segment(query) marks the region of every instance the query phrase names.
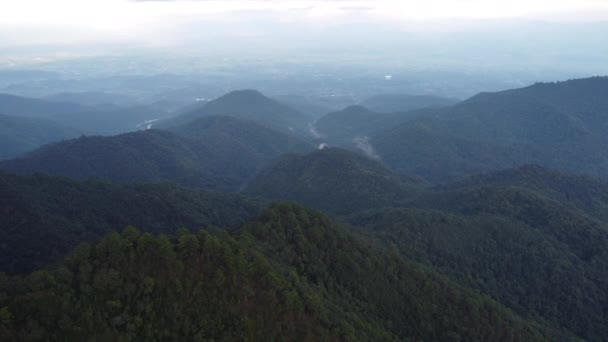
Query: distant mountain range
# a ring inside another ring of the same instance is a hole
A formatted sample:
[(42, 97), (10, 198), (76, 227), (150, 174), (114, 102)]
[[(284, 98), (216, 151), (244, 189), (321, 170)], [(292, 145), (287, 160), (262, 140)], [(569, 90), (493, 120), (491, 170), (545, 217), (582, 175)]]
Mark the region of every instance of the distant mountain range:
[(368, 108), (373, 111), (384, 113), (409, 111), (414, 110), (428, 108), (438, 108), (456, 104), (460, 100), (430, 95), (419, 95), (397, 94), (380, 94), (371, 97), (361, 102), (360, 105)]
[(303, 152), (312, 149), (312, 146), (297, 138), (273, 131), (257, 124), (229, 117), (204, 117), (175, 128), (171, 131), (149, 130), (108, 137), (93, 136), (53, 143), (13, 160), (1, 161), (0, 168), (9, 171), (21, 174), (42, 173), (65, 176), (77, 179), (87, 179), (92, 178), (122, 182), (152, 182), (171, 181), (181, 185), (205, 189), (228, 191), (237, 191), (266, 163), (285, 152)]
[(214, 100), (207, 102), (176, 117), (161, 123), (155, 127), (164, 128), (182, 125), (200, 118), (212, 116), (230, 116), (251, 121), (276, 131), (288, 134), (296, 134), (302, 136), (310, 136), (309, 127), (310, 117), (297, 111), (290, 107), (269, 98), (255, 90), (240, 90), (231, 92)]
[(372, 133), (380, 132), (395, 127), (402, 123), (427, 113), (423, 111), (411, 111), (388, 113), (379, 113), (357, 104), (356, 106), (351, 106), (339, 111), (329, 113), (320, 118), (315, 122), (314, 127), (321, 140), (343, 147), (356, 147), (355, 143), (357, 139), (368, 139)]
[(267, 340), (462, 341), (604, 341), (608, 333), (608, 135), (608, 77), (595, 77), (478, 95), (455, 105), (438, 98), (378, 97), (388, 107), (410, 103), (428, 108), (383, 113), (377, 106), (352, 106), (325, 114), (312, 125), (315, 115), (303, 114), (254, 90), (237, 91), (187, 108), (174, 117), (149, 123), (150, 129), (109, 136), (86, 136), (62, 140), (64, 135), (80, 134), (67, 128), (55, 118), (86, 117), (80, 105), (49, 102), (50, 111), (37, 114), (47, 102), (8, 96), (0, 108), (13, 111), (0, 116), (0, 145), (8, 156), (53, 140), (59, 140), (0, 163), (0, 308), (0, 340), (165, 339)]
[(438, 182), (456, 179), (479, 172), (512, 167), (528, 163), (604, 177), (608, 176), (608, 151), (602, 147), (608, 145), (608, 137), (605, 133), (608, 127), (608, 76), (562, 82), (538, 84), (525, 88), (495, 93), (481, 94), (451, 107), (427, 110), (416, 118), (403, 123), (399, 126), (372, 134), (370, 143), (385, 163), (397, 171), (418, 175), (431, 181)]
[[(0, 159), (12, 158), (25, 152), (30, 151), (44, 144), (64, 139), (73, 138), (83, 134), (102, 134), (107, 135), (127, 132), (148, 127), (143, 123), (149, 120), (157, 120), (170, 115), (159, 108), (147, 106), (120, 107), (113, 104), (87, 106), (70, 102), (61, 102), (21, 97), (12, 95), (0, 94), (0, 111), (3, 115), (0, 121), (0, 131), (5, 132), (2, 137), (6, 142), (0, 146)], [(66, 95), (58, 98), (72, 98)]]
[(35, 149), (42, 145), (64, 139), (74, 138), (80, 134), (80, 132), (61, 125), (53, 121), (43, 118), (21, 117), (4, 115), (0, 114), (0, 160), (12, 158), (16, 156)]

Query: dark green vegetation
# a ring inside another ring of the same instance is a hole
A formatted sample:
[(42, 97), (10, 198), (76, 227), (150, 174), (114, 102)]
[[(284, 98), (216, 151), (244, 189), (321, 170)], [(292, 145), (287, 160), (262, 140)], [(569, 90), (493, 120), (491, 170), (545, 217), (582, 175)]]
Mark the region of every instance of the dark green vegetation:
[(524, 317), (548, 322), (556, 329), (562, 328), (588, 340), (600, 341), (607, 337), (608, 303), (608, 226), (605, 220), (608, 201), (605, 192), (607, 184), (583, 177), (567, 175), (537, 167), (530, 166), (481, 176), (421, 197), (407, 209), (387, 209), (367, 212), (350, 217), (348, 221), (380, 240), (388, 247), (398, 250), (405, 256), (435, 267), (463, 285), (475, 288), (491, 296)]
[(342, 214), (373, 208), (391, 206), (402, 203), (411, 198), (419, 191), (421, 184), (412, 179), (397, 176), (378, 162), (361, 155), (341, 149), (331, 148), (326, 148), (306, 155), (300, 155), (294, 154), (284, 155), (265, 169), (261, 171), (255, 179), (247, 185), (244, 193), (271, 199), (293, 201), (333, 213)]
[(183, 125), (200, 118), (212, 116), (230, 116), (254, 122), (261, 125), (279, 132), (290, 134), (295, 133), (301, 136), (309, 136), (308, 129), (309, 117), (287, 106), (269, 98), (255, 90), (240, 90), (231, 92), (223, 96), (202, 105), (198, 108), (191, 110), (165, 122), (161, 123), (161, 127), (169, 127)]
[(326, 149), (307, 155), (286, 155), (262, 172), (246, 189), (246, 193), (273, 199), (293, 201), (341, 215), (372, 208), (397, 207), (402, 208), (370, 210), (348, 217), (347, 221), (369, 236), (377, 239), (389, 249), (397, 250), (404, 256), (438, 269), (466, 287), (472, 287), (491, 296), (528, 319), (547, 323), (551, 330), (569, 336), (577, 335), (596, 342), (608, 333), (606, 327), (608, 298), (608, 184), (592, 178), (567, 174), (535, 166), (529, 166), (472, 177), (461, 182), (434, 188), (425, 188), (418, 183), (404, 182), (377, 162), (349, 152), (337, 149)]
[(296, 138), (272, 131), (256, 124), (228, 117), (206, 117), (168, 131), (150, 130), (130, 133), (109, 137), (84, 137), (47, 145), (18, 159), (0, 162), (1, 169), (21, 174), (40, 172), (53, 175), (60, 175), (78, 179), (95, 178), (123, 182), (148, 182), (171, 181), (184, 186), (213, 190), (236, 191), (265, 164), (282, 153), (306, 151), (312, 147)]
[(159, 233), (173, 233), (178, 228), (199, 229), (212, 226), (233, 227), (256, 215), (261, 207), (258, 203), (235, 195), (199, 192), (185, 189), (168, 184), (126, 186), (94, 182), (77, 182), (65, 179), (42, 176), (21, 177), (0, 173), (0, 244), (0, 272), (24, 272), (48, 263), (62, 256), (79, 242), (95, 240), (117, 226), (135, 225), (147, 231)]
[(400, 172), (416, 174), (432, 181), (443, 181), (456, 179), (479, 172), (512, 167), (527, 163), (539, 164), (548, 167), (604, 177), (608, 176), (608, 151), (603, 147), (608, 145), (608, 86), (608, 77), (597, 77), (556, 83), (542, 83), (525, 88), (493, 93), (484, 93), (451, 107), (429, 110), (418, 119), (408, 121), (397, 127), (372, 135), (371, 143), (386, 164)]
[(44, 144), (51, 142), (69, 138), (73, 138), (79, 135), (78, 131), (62, 126), (50, 120), (40, 118), (20, 117), (9, 116), (0, 114), (0, 160), (11, 158), (23, 153), (34, 149)]
[(587, 215), (608, 223), (608, 182), (591, 177), (561, 172), (533, 165), (525, 165), (518, 168), (492, 172), (469, 177), (459, 182), (442, 187), (445, 190), (462, 190), (475, 187), (517, 187), (536, 192), (567, 207), (578, 210)]
[[(298, 128), (289, 126), (294, 118), (285, 107), (252, 90), (231, 93), (164, 124), (165, 130), (151, 130), (110, 137), (84, 137), (52, 144), (14, 160), (0, 162), (0, 168), (20, 173), (45, 172), (79, 179), (96, 178), (125, 183), (155, 182), (147, 185), (123, 185), (40, 176), (0, 175), (0, 270), (13, 276), (0, 275), (0, 340), (184, 340), (258, 340), (555, 341), (605, 341), (608, 330), (608, 183), (599, 178), (569, 174), (563, 170), (579, 168), (579, 172), (605, 176), (608, 163), (606, 129), (608, 125), (607, 78), (595, 78), (551, 84), (539, 84), (523, 89), (477, 96), (451, 107), (382, 114), (358, 106), (327, 115), (316, 124), (327, 142), (353, 149), (353, 144), (372, 158), (334, 147), (315, 151), (303, 137), (310, 128), (304, 120)], [(342, 226), (318, 212), (292, 205), (274, 205), (259, 214), (267, 200), (288, 200), (326, 211)], [(188, 187), (242, 192), (260, 199), (184, 189), (164, 181)], [(81, 242), (92, 243), (79, 247), (61, 262), (66, 252)], [(128, 225), (138, 226), (142, 233), (133, 228), (99, 237)]]
[(294, 206), (282, 205), (269, 208), (258, 218), (232, 233), (202, 231), (195, 235), (182, 230), (176, 237), (156, 236), (127, 227), (122, 234), (111, 233), (94, 245), (81, 245), (54, 269), (35, 272), (26, 277), (0, 277), (0, 337), (4, 340), (63, 340), (67, 339), (134, 340), (336, 340), (408, 340), (527, 341), (542, 340), (542, 335), (537, 326), (526, 323), (492, 301), (458, 286), (429, 270), (368, 245), (344, 232), (321, 214)]
[(312, 150), (312, 144), (292, 134), (286, 134), (275, 131), (253, 122), (228, 116), (212, 116), (193, 121), (182, 126), (173, 127), (170, 130), (183, 137), (210, 146), (216, 146), (218, 154), (223, 153), (227, 161), (240, 164), (243, 169), (246, 160), (245, 156), (255, 160), (252, 170), (284, 153), (291, 152), (304, 152)]
[(455, 104), (458, 100), (447, 98), (430, 95), (418, 95), (396, 94), (379, 94), (371, 97), (362, 102), (361, 105), (374, 111), (384, 113), (409, 111), (426, 108), (431, 108), (444, 107)]

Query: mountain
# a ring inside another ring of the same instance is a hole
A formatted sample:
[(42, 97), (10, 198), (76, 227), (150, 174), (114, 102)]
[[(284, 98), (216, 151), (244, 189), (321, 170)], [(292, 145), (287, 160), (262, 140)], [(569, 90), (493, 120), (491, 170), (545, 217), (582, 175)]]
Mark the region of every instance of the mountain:
[(21, 174), (42, 173), (65, 176), (76, 179), (86, 179), (93, 178), (123, 182), (158, 182), (171, 180), (182, 185), (201, 188), (211, 188), (224, 185), (230, 180), (216, 178), (213, 171), (204, 167), (210, 158), (204, 147), (198, 146), (170, 132), (151, 130), (109, 137), (91, 136), (50, 144), (16, 159), (0, 162), (0, 168), (9, 171)]
[(236, 231), (200, 232), (196, 235), (183, 230), (174, 237), (143, 234), (131, 227), (121, 233), (111, 233), (97, 243), (81, 245), (57, 267), (35, 272), (26, 277), (0, 277), (0, 299), (2, 324), (0, 336), (3, 340), (30, 340), (41, 336), (53, 339), (73, 338), (77, 340), (89, 338), (113, 340), (200, 339), (227, 340), (410, 340), (529, 341), (544, 340), (544, 330), (537, 324), (524, 321), (489, 299), (459, 286), (430, 270), (382, 251), (354, 237), (319, 213), (290, 205), (276, 205)]
[[(608, 295), (608, 225), (587, 215), (573, 205), (565, 205), (541, 192), (515, 186), (485, 186), (451, 188), (422, 195), (410, 204), (410, 208), (374, 210), (351, 216), (348, 222), (381, 241), (387, 248), (399, 251), (403, 255), (433, 267), (465, 286), (476, 289), (492, 297), (526, 319), (548, 322), (556, 331), (561, 330), (589, 341), (602, 341), (608, 332), (604, 323), (607, 319)], [(596, 205), (606, 207), (608, 201)]]
[(577, 209), (592, 217), (604, 222), (608, 222), (608, 183), (599, 179), (587, 176), (562, 172), (535, 165), (525, 165), (517, 168), (490, 172), (465, 178), (462, 181), (444, 186), (442, 190), (453, 190), (480, 187), (515, 187), (532, 191), (556, 201), (565, 206)]
[(50, 144), (16, 159), (0, 162), (0, 169), (21, 174), (29, 174), (37, 172), (79, 179), (95, 178), (105, 180), (121, 182), (155, 182), (170, 181), (185, 186), (210, 190), (237, 191), (266, 163), (284, 152), (298, 152), (310, 150), (309, 145), (296, 139), (255, 124), (232, 118), (205, 117), (183, 126), (173, 128), (174, 132), (155, 130), (149, 130), (108, 137), (91, 136)]
[(6, 94), (0, 94), (0, 113), (12, 116), (18, 116), (50, 118), (64, 114), (76, 113), (86, 111), (89, 107), (67, 102), (59, 102), (42, 100), (17, 96)]
[(240, 90), (231, 92), (214, 100), (205, 103), (198, 108), (180, 115), (163, 123), (159, 127), (170, 127), (183, 125), (200, 118), (211, 116), (230, 116), (254, 122), (276, 131), (290, 134), (295, 133), (302, 136), (309, 136), (308, 130), (309, 118), (305, 115), (285, 105), (271, 99), (267, 97), (255, 90)]
[(380, 94), (368, 98), (359, 104), (374, 111), (383, 113), (398, 112), (402, 112), (426, 108), (431, 108), (444, 107), (456, 104), (459, 100), (430, 95), (418, 95), (396, 94)]
[(480, 172), (509, 168), (524, 164), (535, 164), (556, 169), (574, 171), (582, 170), (586, 174), (604, 177), (608, 175), (608, 151), (599, 147), (608, 144), (608, 136), (604, 133), (608, 127), (608, 77), (593, 78), (554, 83), (543, 83), (524, 88), (494, 93), (484, 93), (451, 107), (426, 110), (426, 114), (414, 120), (410, 120), (394, 128), (375, 133), (371, 136), (370, 143), (385, 163), (400, 172), (415, 174), (435, 182), (449, 181)]
[(334, 213), (341, 214), (372, 208), (395, 205), (404, 201), (416, 193), (422, 185), (411, 179), (407, 180), (398, 176), (387, 169), (378, 162), (361, 155), (341, 149), (331, 148), (327, 148), (307, 154), (288, 154), (281, 157), (259, 173), (247, 186), (244, 193), (270, 199), (293, 201)]
[(242, 149), (248, 154), (255, 156), (263, 163), (267, 162), (286, 152), (307, 152), (313, 148), (310, 143), (296, 136), (275, 131), (257, 123), (229, 116), (211, 116), (196, 120), (184, 125), (170, 128), (170, 130), (180, 136), (209, 146), (216, 145), (228, 153), (226, 157), (234, 162), (244, 162), (228, 151)]
[(365, 107), (359, 106), (350, 106), (342, 110), (329, 113), (318, 119), (314, 124), (314, 128), (323, 139), (333, 143), (346, 144), (350, 143), (356, 136), (364, 136), (369, 133), (369, 123), (377, 119), (379, 114), (371, 111)]
[(365, 107), (358, 105), (350, 106), (342, 110), (326, 114), (314, 123), (314, 128), (324, 141), (344, 147), (351, 147), (356, 146), (357, 139), (367, 139), (369, 135), (378, 131), (382, 131), (396, 126), (404, 122), (417, 117), (421, 113), (414, 111), (410, 112), (388, 113), (380, 113), (372, 111)]
[(78, 131), (68, 128), (50, 120), (39, 118), (9, 116), (0, 114), (0, 160), (12, 158), (50, 142), (75, 137), (80, 134)]
[(330, 112), (332, 112), (340, 108), (336, 103), (331, 103), (325, 99), (312, 96), (290, 94), (288, 95), (283, 95), (272, 97), (277, 101), (286, 105), (314, 119), (318, 118)]
[(123, 133), (137, 130), (139, 125), (146, 121), (166, 118), (169, 114), (160, 108), (152, 106), (142, 106), (122, 107), (114, 105), (96, 106), (88, 106), (67, 102), (58, 102), (0, 94), (0, 112), (13, 116), (42, 118), (52, 120), (63, 126), (88, 134), (112, 134)]
[(236, 195), (203, 192), (191, 190), (168, 184), (123, 185), (95, 182), (78, 182), (66, 179), (39, 175), (25, 177), (0, 173), (0, 213), (3, 218), (0, 223), (0, 272), (19, 273), (29, 271), (61, 257), (80, 242), (95, 240), (116, 227), (123, 228), (130, 224), (149, 232), (173, 234), (177, 228), (199, 229), (212, 226), (235, 227), (256, 215), (261, 207), (258, 203)]
[(149, 124), (168, 117), (171, 114), (154, 106), (144, 106), (122, 107), (114, 105), (106, 105), (92, 108), (85, 111), (60, 115), (53, 117), (53, 120), (75, 127), (88, 134), (109, 135), (130, 132), (150, 127)]
[(136, 100), (124, 95), (92, 91), (86, 92), (65, 92), (53, 94), (46, 97), (47, 100), (58, 102), (69, 102), (91, 107), (110, 104), (121, 106), (132, 106), (136, 104)]

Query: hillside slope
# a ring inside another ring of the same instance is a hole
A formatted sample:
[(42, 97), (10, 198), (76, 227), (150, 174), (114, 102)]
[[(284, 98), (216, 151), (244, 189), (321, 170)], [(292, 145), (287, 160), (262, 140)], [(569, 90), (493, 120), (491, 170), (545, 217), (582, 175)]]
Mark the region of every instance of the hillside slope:
[(184, 113), (165, 122), (161, 122), (159, 128), (165, 128), (183, 125), (201, 118), (211, 116), (229, 116), (253, 122), (282, 133), (292, 134), (294, 133), (304, 137), (309, 135), (308, 129), (309, 117), (283, 104), (269, 98), (255, 90), (237, 90), (229, 93), (206, 103), (200, 107)]
[(334, 213), (342, 214), (372, 208), (387, 206), (393, 206), (404, 202), (415, 194), (421, 185), (413, 179), (401, 178), (387, 169), (383, 165), (376, 161), (355, 153), (340, 149), (326, 148), (309, 154), (301, 155), (294, 154), (284, 155), (260, 172), (247, 186), (245, 193), (265, 198), (292, 201), (297, 202)]
[(604, 177), (608, 175), (608, 152), (599, 146), (608, 145), (608, 137), (605, 133), (608, 127), (608, 77), (593, 78), (554, 83), (542, 83), (525, 88), (493, 93), (484, 93), (451, 107), (429, 110), (424, 117), (406, 122), (397, 127), (373, 134), (370, 142), (385, 163), (400, 172), (413, 173), (435, 182), (445, 182), (480, 172), (513, 167), (523, 164), (536, 164), (562, 170), (578, 171), (583, 170), (586, 174)]
[(514, 316), (498, 304), (460, 287), (431, 271), (382, 252), (367, 245), (347, 234), (321, 214), (290, 205), (279, 205), (271, 208), (233, 234), (200, 232), (196, 235), (182, 231), (174, 238), (141, 234), (131, 227), (121, 234), (111, 233), (95, 245), (82, 245), (59, 267), (50, 271), (39, 271), (26, 278), (1, 278), (0, 285), (3, 324), (0, 329), (2, 339), (35, 339), (42, 336), (54, 338), (145, 339), (184, 339), (191, 338), (229, 340), (354, 340), (367, 341), (414, 340), (529, 341), (542, 340), (540, 329)]
[(76, 130), (61, 125), (50, 120), (40, 118), (20, 117), (9, 116), (0, 114), (0, 160), (5, 159), (13, 158), (21, 154), (35, 149), (50, 142), (77, 137), (80, 133)]
[(180, 127), (174, 127), (173, 132), (157, 130), (148, 130), (107, 137), (86, 137), (50, 144), (16, 159), (0, 162), (0, 169), (21, 174), (29, 174), (37, 172), (79, 179), (95, 178), (120, 182), (153, 182), (170, 181), (185, 186), (210, 190), (237, 191), (265, 164), (282, 153), (307, 151), (311, 148), (303, 141), (268, 129), (252, 123), (232, 118), (206, 117)]
[(0, 214), (3, 218), (0, 222), (0, 272), (23, 272), (44, 265), (63, 255), (80, 242), (96, 239), (116, 227), (134, 225), (146, 231), (160, 233), (172, 233), (178, 228), (198, 229), (211, 226), (235, 227), (257, 214), (262, 205), (237, 195), (210, 193), (190, 190), (167, 184), (127, 186), (95, 182), (77, 182), (66, 179), (44, 176), (21, 177), (0, 173)]

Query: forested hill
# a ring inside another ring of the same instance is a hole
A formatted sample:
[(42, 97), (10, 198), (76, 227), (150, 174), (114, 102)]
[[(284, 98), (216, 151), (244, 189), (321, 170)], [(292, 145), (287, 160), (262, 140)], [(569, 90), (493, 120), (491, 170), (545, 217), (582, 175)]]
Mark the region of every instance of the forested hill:
[(145, 231), (171, 234), (181, 227), (195, 230), (211, 226), (234, 227), (255, 216), (261, 208), (260, 204), (237, 195), (212, 193), (189, 190), (169, 184), (127, 186), (96, 182), (77, 182), (67, 179), (37, 175), (25, 177), (0, 173), (0, 238), (1, 243), (0, 272), (23, 272), (48, 263), (62, 256), (79, 242), (96, 240), (113, 228), (134, 225)]
[(391, 129), (373, 134), (370, 142), (386, 164), (399, 171), (416, 174), (432, 181), (443, 182), (486, 171), (508, 168), (530, 163), (558, 169), (604, 177), (608, 177), (608, 152), (602, 147), (608, 145), (608, 137), (605, 133), (608, 128), (608, 77), (593, 78), (554, 83), (538, 84), (525, 88), (495, 93), (484, 93), (451, 107), (431, 110), (419, 119), (411, 120)]
[(446, 190), (461, 189), (480, 187), (516, 187), (536, 192), (546, 197), (558, 201), (563, 205), (576, 208), (595, 218), (608, 222), (608, 182), (596, 178), (553, 170), (535, 165), (525, 165), (517, 168), (490, 172), (466, 178), (462, 181), (444, 186), (439, 188)]
[(60, 102), (43, 100), (23, 97), (7, 94), (0, 94), (0, 112), (4, 113), (7, 115), (23, 117), (41, 117), (49, 119), (56, 116), (81, 112), (88, 110), (90, 107), (68, 102)]
[(0, 114), (0, 160), (12, 158), (24, 153), (35, 149), (45, 144), (59, 140), (77, 137), (81, 132), (61, 125), (53, 121), (41, 118), (23, 117), (19, 117)]
[(417, 340), (526, 341), (543, 340), (543, 331), (538, 325), (525, 322), (489, 299), (462, 288), (429, 270), (385, 253), (348, 235), (321, 214), (290, 205), (278, 205), (267, 210), (258, 218), (234, 233), (202, 231), (196, 235), (182, 230), (176, 237), (156, 236), (129, 228), (121, 234), (111, 233), (94, 245), (81, 245), (56, 268), (36, 272), (26, 277), (0, 277), (0, 318), (0, 336), (3, 340), (76, 339), (91, 338), (109, 340), (205, 339), (232, 340), (356, 340), (366, 341)]
[(309, 117), (288, 106), (267, 97), (258, 91), (254, 90), (240, 90), (234, 91), (202, 105), (198, 108), (186, 112), (174, 118), (161, 123), (161, 128), (167, 128), (186, 124), (200, 118), (211, 116), (230, 116), (254, 122), (276, 131), (291, 134), (295, 133), (301, 136), (309, 136), (308, 129)]
[(109, 137), (93, 136), (53, 143), (13, 160), (0, 162), (0, 169), (21, 174), (41, 173), (65, 176), (77, 179), (95, 178), (105, 180), (121, 182), (150, 182), (169, 181), (185, 186), (209, 190), (238, 191), (262, 167), (282, 153), (291, 152), (304, 152), (312, 149), (311, 145), (297, 138), (271, 130), (251, 122), (228, 117), (206, 117), (194, 121), (186, 125), (173, 128), (173, 132), (157, 130), (140, 131)]
[[(475, 288), (491, 296), (524, 317), (548, 322), (556, 329), (566, 329), (585, 340), (602, 341), (608, 332), (606, 328), (608, 301), (608, 225), (588, 215), (574, 205), (563, 204), (542, 192), (515, 186), (482, 186), (429, 193), (417, 199), (408, 208), (376, 210), (356, 215), (349, 220), (352, 225), (358, 226), (384, 243), (387, 248), (399, 250), (404, 255), (432, 266), (466, 286)], [(606, 202), (598, 202), (597, 206), (606, 208)]]
[[(273, 130), (252, 121), (228, 116), (208, 116), (183, 125), (170, 128), (170, 130), (180, 136), (208, 146), (215, 146), (219, 153), (223, 153), (226, 159), (234, 162), (243, 163), (243, 155), (250, 155), (259, 160), (258, 165), (268, 162), (284, 153), (295, 152), (307, 152), (313, 150), (313, 145), (308, 141), (293, 134), (287, 134)], [(244, 151), (236, 154), (240, 150)]]
[(371, 110), (363, 106), (358, 105), (356, 106), (350, 106), (339, 111), (330, 112), (317, 120), (314, 125), (315, 129), (324, 141), (340, 146), (351, 147), (357, 139), (365, 138), (374, 133), (383, 131), (394, 127), (407, 121), (428, 113), (425, 110), (382, 113)]
[[(137, 125), (149, 120), (155, 120), (167, 117), (169, 113), (159, 107), (152, 105), (136, 105), (132, 104), (121, 106), (112, 105), (100, 106), (87, 106), (75, 103), (61, 101), (61, 102), (23, 97), (5, 94), (0, 94), (0, 113), (15, 117), (44, 119), (53, 121), (59, 125), (88, 134), (116, 134), (137, 130)], [(31, 134), (37, 134), (33, 130)]]
[(384, 167), (380, 162), (350, 151), (334, 148), (326, 148), (307, 154), (292, 154), (284, 155), (260, 172), (254, 180), (250, 182), (244, 192), (248, 194), (271, 199), (297, 202), (333, 213), (342, 214), (373, 208), (388, 206), (394, 206), (404, 202), (415, 195), (423, 185), (415, 180), (400, 177)]

